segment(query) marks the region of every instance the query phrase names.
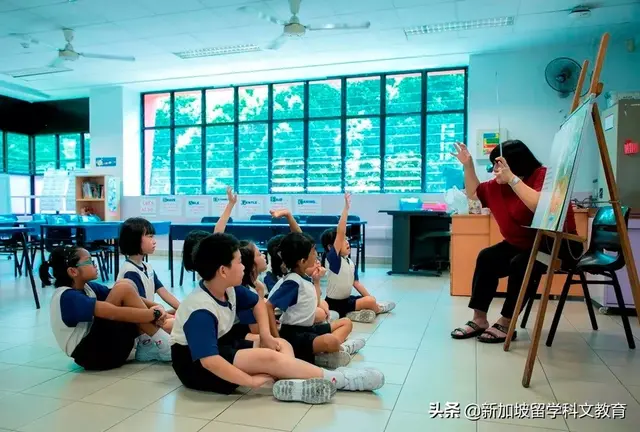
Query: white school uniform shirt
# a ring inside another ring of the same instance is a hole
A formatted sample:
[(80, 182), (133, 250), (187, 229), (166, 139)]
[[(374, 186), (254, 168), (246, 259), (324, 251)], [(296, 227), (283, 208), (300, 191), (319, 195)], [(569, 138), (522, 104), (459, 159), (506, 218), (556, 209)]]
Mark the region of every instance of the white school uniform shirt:
[(50, 320), (52, 331), (59, 346), (67, 355), (71, 356), (73, 352), (80, 343), (89, 333), (94, 319), (96, 301), (105, 301), (109, 293), (109, 289), (105, 286), (94, 282), (88, 282), (82, 290), (77, 290), (70, 287), (59, 287), (54, 291), (50, 305)]
[(340, 256), (333, 247), (326, 253), (326, 260), (328, 264), (327, 273), (327, 286), (326, 297), (331, 299), (340, 300), (348, 298), (351, 294), (354, 284), (358, 279), (358, 272), (354, 262), (348, 257)]
[(149, 263), (142, 262), (142, 266), (139, 266), (127, 258), (120, 269), (117, 279), (117, 281), (124, 279), (129, 279), (136, 285), (139, 295), (144, 298), (151, 301), (154, 299), (155, 292), (164, 286), (157, 276)]
[(288, 274), (278, 281), (270, 292), (268, 298), (269, 302), (275, 307), (283, 311), (280, 320), (281, 324), (309, 327), (314, 324), (315, 314), (318, 303), (317, 293), (313, 283), (294, 272)]
[(218, 340), (229, 332), (233, 326), (238, 312), (252, 309), (259, 300), (258, 296), (243, 286), (228, 288), (225, 292), (225, 302), (215, 298), (208, 290), (201, 281), (198, 288), (194, 289), (181, 303), (176, 315), (171, 334), (171, 344), (178, 344), (189, 347), (193, 361), (219, 354), (218, 347)]

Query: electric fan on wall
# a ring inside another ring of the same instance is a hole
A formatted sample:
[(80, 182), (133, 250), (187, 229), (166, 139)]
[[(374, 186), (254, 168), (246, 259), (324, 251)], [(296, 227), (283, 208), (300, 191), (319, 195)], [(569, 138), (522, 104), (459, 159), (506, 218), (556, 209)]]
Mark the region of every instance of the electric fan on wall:
[[(547, 84), (558, 93), (561, 98), (565, 98), (574, 92), (581, 72), (581, 66), (573, 59), (565, 57), (553, 59), (546, 67), (545, 72), (545, 76)], [(587, 89), (586, 88), (581, 96), (587, 93)]]

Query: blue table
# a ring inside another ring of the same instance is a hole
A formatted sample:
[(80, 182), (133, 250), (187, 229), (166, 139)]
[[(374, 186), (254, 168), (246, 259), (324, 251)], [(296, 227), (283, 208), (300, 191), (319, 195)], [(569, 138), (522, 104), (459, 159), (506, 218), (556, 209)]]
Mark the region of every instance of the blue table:
[[(120, 228), (124, 221), (107, 221), (105, 222), (75, 223), (59, 224), (44, 224), (40, 225), (41, 235), (41, 257), (44, 263), (46, 232), (50, 229), (72, 229), (76, 231), (76, 241), (78, 245), (81, 245), (101, 240), (114, 242), (114, 278), (119, 272), (119, 245), (118, 243)], [(171, 223), (168, 221), (150, 221), (156, 231), (156, 235), (169, 235)]]
[[(264, 249), (269, 239), (276, 235), (290, 233), (290, 226), (285, 223), (273, 223), (269, 220), (259, 220), (255, 221), (240, 221), (228, 223), (226, 227), (225, 232), (233, 235), (240, 239), (252, 241)], [(174, 283), (173, 252), (173, 240), (184, 240), (190, 232), (197, 230), (207, 231), (212, 233), (215, 227), (215, 223), (172, 223), (170, 228), (169, 237), (169, 242), (168, 263), (170, 271), (171, 287)], [(318, 239), (324, 230), (331, 228), (335, 228), (336, 224), (310, 224), (300, 223), (299, 225), (303, 232), (309, 234)], [(352, 226), (360, 226), (362, 230), (361, 255), (361, 271), (365, 272), (365, 231), (366, 221), (349, 221), (347, 224), (347, 234)]]
[(32, 227), (15, 227), (0, 226), (0, 235), (18, 235), (23, 247), (23, 259), (25, 263), (26, 270), (30, 279), (31, 286), (34, 299), (37, 309), (40, 309), (40, 304), (33, 274), (32, 260), (30, 259), (28, 251), (28, 234), (34, 231)]

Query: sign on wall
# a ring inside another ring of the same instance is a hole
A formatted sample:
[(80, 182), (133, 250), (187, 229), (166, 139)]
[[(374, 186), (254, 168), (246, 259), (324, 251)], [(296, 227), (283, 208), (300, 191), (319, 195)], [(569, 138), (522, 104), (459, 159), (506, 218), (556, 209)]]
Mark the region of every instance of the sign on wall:
[(160, 202), (160, 216), (181, 216), (182, 214), (179, 198), (174, 196), (169, 196), (167, 197), (161, 197)]
[(286, 209), (292, 210), (292, 195), (271, 195), (269, 198), (269, 206), (268, 210), (275, 209), (273, 210)]
[(156, 216), (157, 212), (157, 197), (143, 197), (140, 201), (140, 215)]
[(241, 219), (250, 219), (251, 216), (255, 214), (265, 214), (265, 196), (257, 196), (259, 197), (245, 198), (239, 197), (238, 217)]
[(186, 201), (185, 215), (190, 218), (201, 218), (209, 215), (209, 199), (205, 198), (187, 198)]
[(295, 213), (302, 215), (315, 215), (322, 214), (322, 199), (319, 197), (315, 197), (311, 198), (296, 198), (296, 208)]

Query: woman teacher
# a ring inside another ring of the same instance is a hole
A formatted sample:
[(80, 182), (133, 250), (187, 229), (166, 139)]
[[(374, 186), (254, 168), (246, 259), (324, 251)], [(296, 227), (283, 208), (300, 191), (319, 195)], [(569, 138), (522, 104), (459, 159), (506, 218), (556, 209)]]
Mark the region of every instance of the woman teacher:
[[(472, 293), (468, 308), (473, 309), (473, 318), (462, 327), (453, 330), (451, 336), (456, 339), (478, 338), (481, 343), (504, 343), (524, 277), (536, 234), (535, 230), (527, 227), (531, 225), (545, 177), (546, 170), (524, 143), (518, 140), (510, 140), (502, 143), (502, 156), (498, 146), (489, 154), (495, 178), (481, 183), (476, 174), (472, 158), (465, 144), (456, 142), (454, 156), (464, 165), (464, 178), (467, 197), (480, 200), (483, 207), (489, 208), (497, 223), (504, 240), (481, 251), (478, 256), (472, 283)], [(508, 277), (506, 298), (501, 311), (501, 316), (491, 328), (487, 319), (488, 309), (497, 292), (499, 278)], [(559, 255), (564, 265), (575, 265), (583, 250), (583, 244), (576, 241), (563, 240)], [(530, 280), (524, 305), (529, 296), (534, 295), (540, 280), (547, 268), (543, 263), (536, 262)], [(571, 205), (567, 213), (564, 231), (576, 235), (576, 225), (573, 210)], [(543, 240), (540, 246), (542, 252), (550, 253), (552, 242)]]

